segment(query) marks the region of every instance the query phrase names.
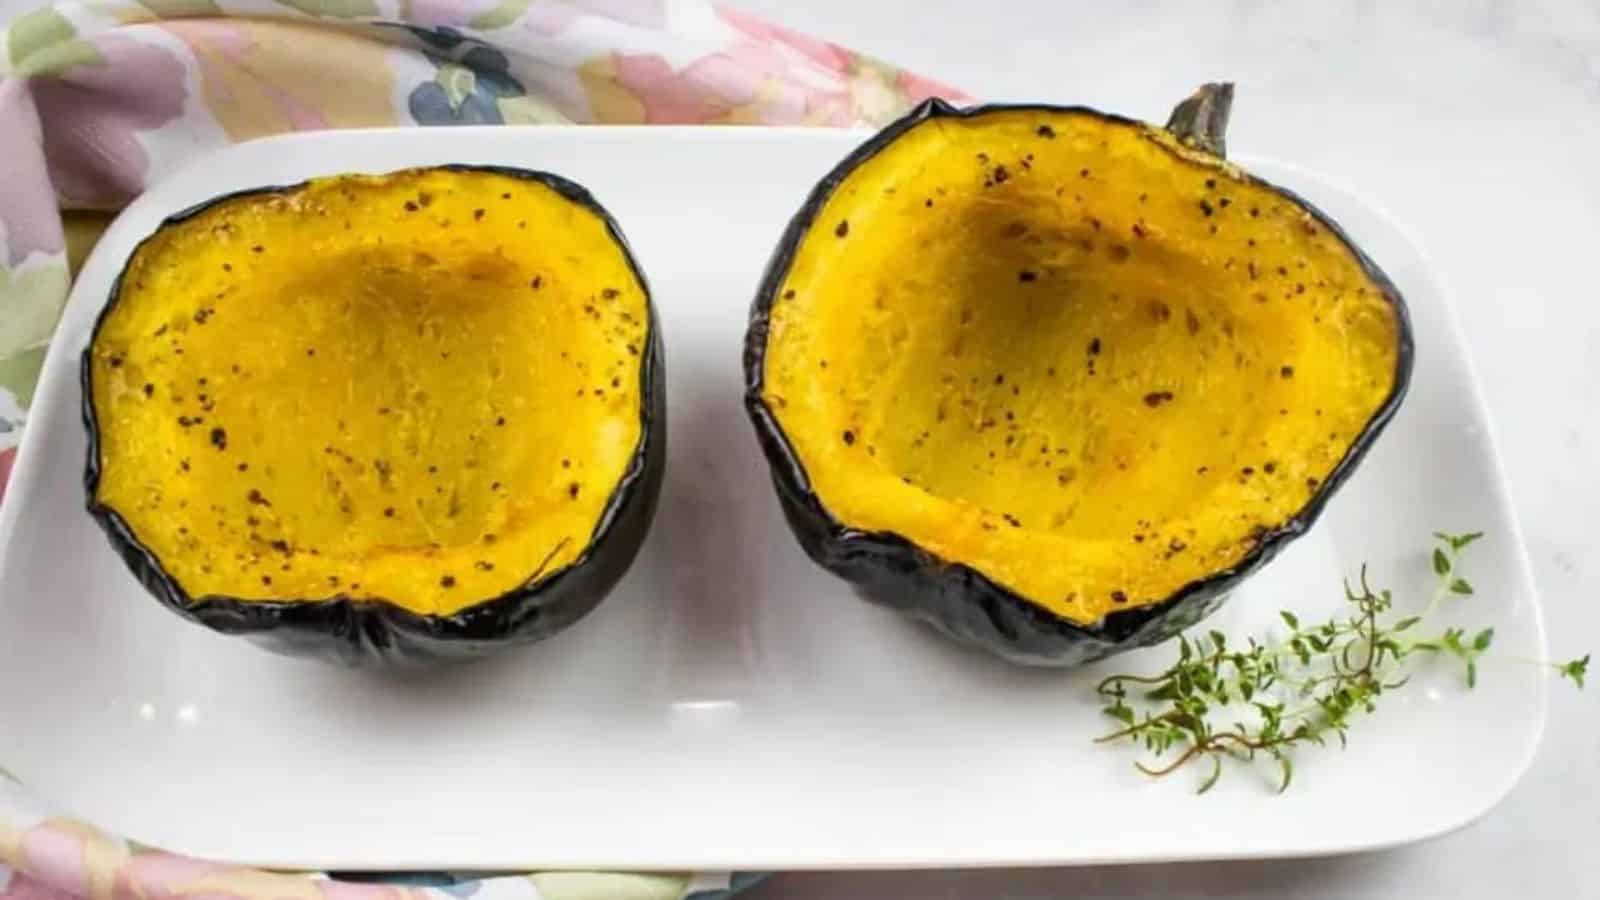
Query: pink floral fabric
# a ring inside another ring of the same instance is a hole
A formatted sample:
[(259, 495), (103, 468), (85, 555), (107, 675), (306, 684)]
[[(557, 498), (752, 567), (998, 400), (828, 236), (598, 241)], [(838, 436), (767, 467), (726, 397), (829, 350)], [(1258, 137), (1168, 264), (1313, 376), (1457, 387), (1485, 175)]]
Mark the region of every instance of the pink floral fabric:
[[(60, 4), (21, 16), (0, 33), (0, 315), (7, 317), (0, 331), (0, 498), (12, 468), (42, 358), (70, 284), (70, 270), (113, 212), (186, 160), (232, 142), (289, 131), (354, 127), (591, 122), (880, 125), (932, 94), (963, 101), (959, 92), (852, 51), (722, 6), (679, 0), (90, 0)], [(172, 856), (60, 817), (0, 770), (0, 900), (71, 900), (77, 896), (121, 900), (445, 900), (482, 894), (485, 900), (611, 898), (718, 900), (746, 887), (756, 876), (545, 873), (464, 881), (438, 876), (427, 886), (363, 883), (251, 870)]]
[[(137, 135), (165, 125), (181, 116), (186, 95), (183, 63), (170, 51), (117, 33), (106, 33), (89, 40), (101, 62), (84, 68), (72, 78), (42, 79), (31, 88), (40, 119), (52, 126), (44, 130), (44, 155), (57, 195), (63, 203), (76, 208), (117, 209), (136, 196), (150, 170), (150, 161)], [(138, 78), (128, 78), (128, 72), (138, 73)]]

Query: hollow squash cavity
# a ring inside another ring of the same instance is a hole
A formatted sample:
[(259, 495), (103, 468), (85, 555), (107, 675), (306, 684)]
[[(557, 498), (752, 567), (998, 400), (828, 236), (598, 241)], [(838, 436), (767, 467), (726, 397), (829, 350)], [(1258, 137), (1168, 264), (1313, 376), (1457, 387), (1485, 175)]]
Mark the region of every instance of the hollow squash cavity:
[(559, 572), (583, 556), (641, 440), (641, 360), (649, 335), (648, 299), (621, 246), (598, 213), (538, 181), (485, 170), (416, 170), (384, 176), (343, 176), (221, 202), (163, 227), (137, 249), (95, 334), (89, 361), (100, 468), (94, 502), (113, 511), (188, 595), (291, 603), (339, 597), (379, 599), (423, 615), (448, 615)]
[(1396, 389), (1401, 325), (1394, 306), (1344, 239), (1284, 194), (1149, 127), (1074, 110), (1016, 110), (923, 120), (851, 171), (835, 187), (797, 247), (772, 302), (761, 393), (825, 509), (848, 528), (901, 535), (946, 562), (966, 564), (1040, 607), (1073, 621), (1093, 623), (1111, 611), (1153, 604), (1242, 560), (1264, 535), (1284, 526), (1306, 507)]

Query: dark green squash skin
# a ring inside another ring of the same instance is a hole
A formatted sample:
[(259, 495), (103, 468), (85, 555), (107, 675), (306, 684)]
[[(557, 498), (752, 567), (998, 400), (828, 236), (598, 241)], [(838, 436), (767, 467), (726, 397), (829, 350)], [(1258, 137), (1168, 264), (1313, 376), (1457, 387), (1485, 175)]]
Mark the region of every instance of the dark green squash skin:
[[(82, 413), (89, 440), (84, 483), (89, 511), (133, 574), (162, 605), (188, 620), (226, 634), (243, 635), (271, 651), (352, 665), (432, 663), (477, 658), (503, 647), (539, 641), (566, 629), (594, 609), (627, 571), (641, 547), (656, 509), (665, 469), (666, 416), (662, 342), (657, 314), (646, 282), (617, 223), (582, 186), (550, 173), (488, 165), (445, 165), (434, 169), (489, 172), (539, 182), (602, 218), (642, 288), (648, 309), (650, 337), (641, 362), (641, 436), (626, 471), (615, 487), (583, 553), (569, 565), (491, 599), (446, 616), (420, 615), (378, 598), (338, 595), (297, 602), (265, 602), (218, 595), (191, 597), (136, 535), (119, 512), (95, 500), (102, 466), (92, 380), (91, 347), (120, 293), (120, 273), (81, 358)], [(161, 228), (184, 221), (221, 202), (241, 197), (293, 192), (304, 184), (249, 189), (221, 196), (167, 218)]]
[(1235, 565), (1188, 584), (1161, 602), (1111, 613), (1095, 623), (1080, 623), (1055, 615), (959, 561), (940, 558), (896, 533), (859, 531), (834, 518), (811, 488), (807, 473), (762, 394), (770, 312), (801, 243), (825, 203), (847, 176), (910, 129), (932, 118), (975, 118), (1002, 111), (1085, 114), (1113, 123), (1137, 125), (1133, 120), (1083, 107), (998, 104), (958, 109), (939, 99), (928, 100), (859, 146), (820, 181), (787, 227), (766, 270), (752, 306), (744, 351), (746, 406), (771, 469), (773, 482), (790, 529), (812, 561), (850, 582), (864, 599), (925, 621), (951, 637), (1020, 664), (1069, 667), (1166, 640), (1204, 619), (1222, 605), (1232, 590), (1313, 525), (1332, 496), (1350, 476), (1399, 407), (1409, 386), (1415, 348), (1406, 304), (1391, 280), (1325, 214), (1296, 194), (1249, 175), (1250, 182), (1272, 190), (1304, 210), (1354, 252), (1366, 274), (1392, 305), (1397, 317), (1398, 344), (1394, 388), (1305, 507), (1282, 524), (1259, 535), (1253, 549)]

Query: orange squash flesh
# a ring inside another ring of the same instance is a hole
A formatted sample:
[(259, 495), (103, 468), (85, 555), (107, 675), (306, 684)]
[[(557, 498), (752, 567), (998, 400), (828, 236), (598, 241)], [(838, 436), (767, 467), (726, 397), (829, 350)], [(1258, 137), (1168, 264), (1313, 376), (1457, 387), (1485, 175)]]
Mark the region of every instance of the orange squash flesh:
[(760, 394), (830, 516), (850, 529), (898, 534), (942, 560), (963, 563), (1037, 606), (1070, 621), (1093, 624), (1110, 612), (1155, 604), (1245, 558), (1263, 535), (1303, 510), (1396, 391), (1403, 321), (1349, 243), (1285, 195), (1208, 154), (1185, 148), (1163, 130), (1074, 110), (1017, 109), (920, 121), (841, 178), (800, 241), (771, 304)]
[(188, 596), (288, 603), (371, 597), (422, 615), (450, 615), (571, 565), (584, 553), (641, 440), (641, 364), (651, 334), (647, 294), (601, 214), (534, 180), (483, 170), (417, 170), (382, 176), (339, 176), (279, 192), (229, 199), (163, 228), (135, 251), (89, 352), (101, 465), (94, 503), (115, 511)]

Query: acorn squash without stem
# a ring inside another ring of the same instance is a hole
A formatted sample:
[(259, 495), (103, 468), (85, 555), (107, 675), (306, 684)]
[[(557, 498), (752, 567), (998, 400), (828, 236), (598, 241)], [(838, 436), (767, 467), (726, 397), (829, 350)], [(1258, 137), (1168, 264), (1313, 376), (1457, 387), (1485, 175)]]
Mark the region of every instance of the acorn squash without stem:
[(746, 349), (747, 402), (790, 525), (813, 560), (859, 585), (862, 594), (1020, 663), (1070, 665), (1168, 638), (1213, 610), (1230, 589), (1308, 527), (1398, 407), (1410, 376), (1412, 346), (1405, 306), (1390, 281), (1327, 217), (1303, 200), (1224, 161), (1221, 142), (1232, 86), (1211, 84), (1179, 106), (1164, 129), (1079, 107), (987, 106), (962, 110), (931, 100), (868, 141), (821, 182), (785, 233), (754, 303)]
[(94, 329), (82, 366), (85, 419), (90, 438), (86, 483), (91, 511), (135, 574), (165, 606), (217, 631), (252, 635), (276, 650), (351, 661), (464, 657), (554, 634), (594, 608), (629, 565), (649, 527), (662, 477), (665, 423), (660, 340), (648, 290), (614, 222), (583, 189), (551, 174), (486, 167), (442, 167), (371, 176), (339, 176), (222, 197), (169, 220), (135, 249)]

